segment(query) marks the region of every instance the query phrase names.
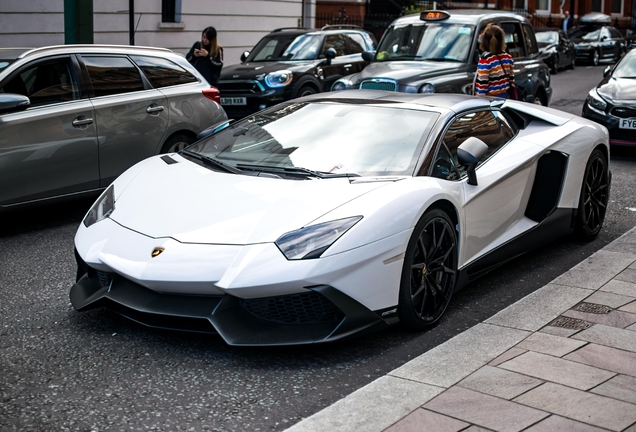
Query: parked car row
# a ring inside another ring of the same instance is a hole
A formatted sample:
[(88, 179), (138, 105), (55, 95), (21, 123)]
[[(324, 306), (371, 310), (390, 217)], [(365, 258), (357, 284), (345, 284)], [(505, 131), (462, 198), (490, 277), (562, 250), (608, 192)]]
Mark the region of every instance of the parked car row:
[(251, 53), (244, 53), (241, 64), (224, 69), (219, 84), (223, 104), (230, 118), (238, 118), (288, 99), (321, 91), (353, 89), (373, 89), (415, 93), (455, 93), (472, 94), (472, 86), (478, 59), (479, 36), (488, 24), (497, 23), (505, 30), (509, 51), (515, 60), (517, 83), (526, 89), (529, 102), (537, 102), (547, 106), (552, 93), (548, 67), (542, 62), (532, 26), (526, 18), (513, 13), (478, 10), (456, 10), (451, 13), (444, 11), (433, 11), (399, 18), (388, 27), (376, 50), (371, 34), (351, 26), (327, 27), (318, 31), (277, 29), (262, 39)]

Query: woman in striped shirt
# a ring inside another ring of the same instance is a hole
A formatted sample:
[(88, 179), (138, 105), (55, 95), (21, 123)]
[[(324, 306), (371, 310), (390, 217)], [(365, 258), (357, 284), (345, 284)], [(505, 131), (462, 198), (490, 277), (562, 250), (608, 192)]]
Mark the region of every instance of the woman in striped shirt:
[(505, 33), (501, 27), (493, 24), (486, 27), (481, 37), (481, 43), (480, 48), (483, 52), (479, 59), (477, 69), (475, 83), (475, 95), (488, 96), (492, 96), (502, 98), (508, 98), (510, 86), (514, 81), (514, 61), (510, 55), (505, 52), (506, 47), (505, 40)]

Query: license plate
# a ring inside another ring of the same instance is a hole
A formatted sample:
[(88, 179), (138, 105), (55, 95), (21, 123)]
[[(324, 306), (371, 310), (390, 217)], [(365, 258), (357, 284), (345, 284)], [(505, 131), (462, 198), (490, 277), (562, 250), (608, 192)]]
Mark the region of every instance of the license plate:
[(221, 100), (221, 105), (245, 105), (247, 104), (246, 99), (245, 97), (222, 97)]
[(629, 118), (627, 119), (621, 119), (619, 124), (619, 128), (622, 129), (636, 129), (636, 118)]

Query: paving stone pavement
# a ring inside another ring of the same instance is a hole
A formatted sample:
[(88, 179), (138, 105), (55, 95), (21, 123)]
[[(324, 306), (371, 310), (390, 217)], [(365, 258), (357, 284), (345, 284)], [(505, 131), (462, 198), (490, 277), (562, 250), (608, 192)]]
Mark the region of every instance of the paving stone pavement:
[[(512, 431), (613, 431), (636, 432), (636, 227), (550, 283), (485, 321), (411, 361), (288, 429), (287, 432), (320, 432), (324, 431), (389, 432), (441, 431), (445, 432)], [(427, 365), (436, 364), (434, 373)]]

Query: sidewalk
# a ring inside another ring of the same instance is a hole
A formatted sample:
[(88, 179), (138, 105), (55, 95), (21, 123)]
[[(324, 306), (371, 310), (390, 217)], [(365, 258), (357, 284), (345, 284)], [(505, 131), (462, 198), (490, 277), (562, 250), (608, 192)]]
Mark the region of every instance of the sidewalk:
[(429, 351), (288, 429), (287, 432), (356, 431), (382, 432), (441, 431), (623, 431), (636, 432), (636, 227), (550, 283), (487, 320)]

